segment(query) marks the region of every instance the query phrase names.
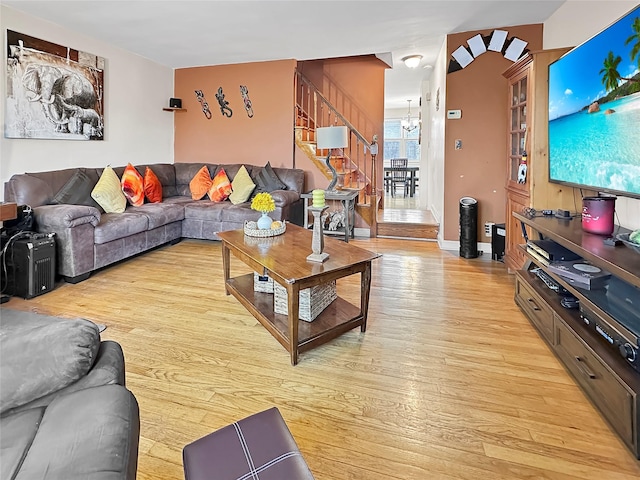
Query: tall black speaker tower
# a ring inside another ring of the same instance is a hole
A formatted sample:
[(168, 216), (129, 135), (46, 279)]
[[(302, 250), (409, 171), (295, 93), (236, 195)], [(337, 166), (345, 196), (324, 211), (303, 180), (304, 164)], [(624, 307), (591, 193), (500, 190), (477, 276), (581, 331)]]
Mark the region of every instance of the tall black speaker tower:
[(478, 203), (476, 199), (469, 197), (464, 197), (460, 199), (460, 249), (459, 253), (461, 257), (468, 258), (474, 258), (478, 257), (477, 238), (477, 227)]

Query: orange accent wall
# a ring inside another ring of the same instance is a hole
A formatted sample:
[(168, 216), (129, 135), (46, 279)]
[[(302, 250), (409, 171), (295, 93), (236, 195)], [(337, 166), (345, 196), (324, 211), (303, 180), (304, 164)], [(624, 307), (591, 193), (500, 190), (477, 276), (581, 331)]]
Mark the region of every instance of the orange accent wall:
[[(445, 105), (447, 110), (462, 110), (462, 118), (458, 120), (445, 120), (444, 207), (444, 240), (459, 240), (459, 199), (468, 195), (478, 200), (478, 241), (486, 241), (483, 224), (488, 221), (500, 223), (505, 221), (506, 201), (505, 183), (506, 171), (507, 80), (501, 75), (513, 62), (504, 58), (500, 52), (487, 51), (462, 70), (447, 74), (446, 100)], [(499, 28), (508, 31), (508, 39), (514, 36), (528, 42), (527, 49), (538, 50), (542, 48), (543, 24)], [(452, 52), (476, 34), (490, 35), (494, 29), (455, 34), (447, 36), (447, 51), (449, 59)], [(455, 150), (455, 139), (462, 139), (462, 149)]]
[[(269, 160), (274, 167), (293, 167), (294, 81), (295, 60), (211, 66), (179, 69), (175, 70), (175, 96), (182, 99), (182, 105), (186, 110), (172, 113), (175, 117), (175, 141), (174, 146), (175, 162), (207, 162), (224, 164), (243, 163), (254, 165), (265, 165)], [(216, 96), (219, 87), (223, 87), (223, 92), (233, 112), (231, 117), (223, 117)], [(247, 87), (254, 114), (252, 118), (248, 118), (240, 91), (240, 84)], [(202, 90), (211, 112), (211, 119), (206, 118), (196, 97), (195, 90)]]

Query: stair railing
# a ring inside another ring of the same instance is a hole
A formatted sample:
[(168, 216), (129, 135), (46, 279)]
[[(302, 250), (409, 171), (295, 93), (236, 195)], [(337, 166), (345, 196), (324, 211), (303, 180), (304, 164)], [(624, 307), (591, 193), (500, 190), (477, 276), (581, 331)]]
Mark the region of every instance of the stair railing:
[[(349, 181), (348, 188), (366, 189), (365, 194), (369, 195), (375, 191), (375, 169), (373, 163), (367, 164), (367, 154), (371, 149), (371, 144), (349, 120), (342, 115), (320, 91), (303, 74), (296, 70), (295, 76), (296, 88), (296, 127), (300, 128), (303, 141), (314, 141), (315, 128), (336, 125), (342, 125), (347, 126), (349, 133), (349, 146), (343, 149), (343, 155), (345, 162), (344, 168), (354, 172)], [(329, 154), (326, 150), (318, 150), (318, 156)]]

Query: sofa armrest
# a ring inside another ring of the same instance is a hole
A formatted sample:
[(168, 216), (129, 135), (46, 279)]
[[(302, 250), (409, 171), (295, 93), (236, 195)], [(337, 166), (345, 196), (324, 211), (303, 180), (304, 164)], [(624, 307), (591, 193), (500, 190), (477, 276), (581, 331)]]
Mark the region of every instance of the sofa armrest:
[(124, 355), (120, 344), (114, 341), (102, 341), (95, 362), (93, 366), (86, 375), (82, 376), (76, 381), (60, 389), (29, 402), (13, 409), (3, 412), (3, 415), (11, 414), (36, 407), (47, 406), (57, 397), (81, 390), (104, 385), (117, 384), (125, 386), (125, 376)]
[(100, 223), (101, 213), (94, 207), (79, 205), (59, 204), (57, 205), (44, 205), (33, 209), (37, 232), (45, 233), (55, 233), (56, 250), (57, 254), (56, 269), (58, 274), (70, 278), (79, 277), (94, 270), (94, 228)]
[(74, 227), (85, 224), (90, 224), (95, 227), (99, 224), (101, 217), (99, 210), (95, 207), (79, 205), (59, 204), (57, 205), (45, 205), (34, 208), (34, 218), (39, 231), (51, 231), (55, 232), (61, 229)]
[(276, 207), (285, 207), (295, 202), (300, 199), (300, 195), (297, 191), (289, 190), (277, 190), (269, 192), (274, 200)]
[(26, 404), (60, 390), (75, 382), (88, 373), (95, 361), (100, 345), (100, 336), (97, 325), (87, 320), (77, 319), (56, 322), (42, 326), (28, 327), (7, 332), (0, 332), (0, 414)]

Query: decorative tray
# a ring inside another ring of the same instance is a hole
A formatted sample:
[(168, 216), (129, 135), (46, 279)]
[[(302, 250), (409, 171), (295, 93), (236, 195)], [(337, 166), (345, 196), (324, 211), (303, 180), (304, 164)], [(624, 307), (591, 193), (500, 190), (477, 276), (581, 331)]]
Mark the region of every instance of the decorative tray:
[(286, 224), (284, 221), (280, 222), (281, 226), (279, 228), (271, 229), (258, 229), (256, 221), (245, 221), (244, 226), (244, 231), (245, 235), (253, 237), (271, 237), (283, 234), (286, 230)]
[(636, 253), (640, 253), (640, 244), (632, 243), (634, 242), (629, 241), (629, 234), (618, 234), (616, 238), (621, 241), (627, 246), (633, 249)]

